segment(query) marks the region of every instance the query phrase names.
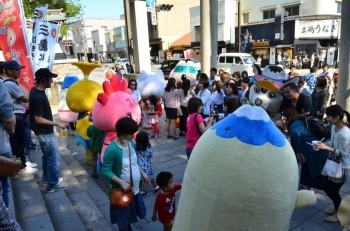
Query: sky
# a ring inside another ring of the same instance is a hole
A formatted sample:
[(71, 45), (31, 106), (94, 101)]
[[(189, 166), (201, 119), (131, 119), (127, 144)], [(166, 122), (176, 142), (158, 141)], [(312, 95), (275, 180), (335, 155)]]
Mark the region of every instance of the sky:
[(119, 19), (120, 15), (124, 13), (123, 0), (80, 0), (81, 4), (86, 7), (84, 7), (84, 18), (110, 18)]

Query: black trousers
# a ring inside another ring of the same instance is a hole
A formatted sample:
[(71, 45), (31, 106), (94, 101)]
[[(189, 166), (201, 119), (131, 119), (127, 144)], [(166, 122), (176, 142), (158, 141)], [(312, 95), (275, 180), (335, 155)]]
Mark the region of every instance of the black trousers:
[(25, 115), (23, 114), (19, 114), (15, 113), (16, 119), (15, 133), (14, 134), (10, 136), (10, 143), (13, 155), (17, 158), (21, 158), (20, 159), (22, 163), (22, 167), (26, 167), (25, 147), (26, 145), (25, 125)]
[(335, 183), (332, 181), (328, 180), (325, 187), (323, 191), (325, 192), (327, 196), (331, 199), (334, 205), (335, 209), (335, 211), (337, 211), (340, 205), (342, 199), (341, 198), (340, 193), (339, 195), (340, 189), (344, 183)]
[(187, 107), (181, 106), (181, 109), (183, 114), (184, 115), (180, 116), (180, 132), (184, 132), (187, 133), (187, 122), (188, 112)]

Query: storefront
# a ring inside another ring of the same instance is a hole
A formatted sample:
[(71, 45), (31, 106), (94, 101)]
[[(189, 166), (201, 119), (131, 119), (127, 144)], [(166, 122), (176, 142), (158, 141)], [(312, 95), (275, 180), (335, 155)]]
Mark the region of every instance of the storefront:
[(269, 41), (260, 41), (258, 42), (252, 42), (252, 46), (250, 54), (256, 59), (259, 57), (262, 59), (261, 64), (262, 67), (264, 67), (269, 64), (270, 45)]
[(337, 67), (338, 53), (338, 41), (340, 33), (340, 18), (332, 18), (334, 19), (316, 20), (295, 20), (295, 33), (294, 52), (295, 56), (298, 56), (302, 58), (306, 56), (310, 59), (313, 53), (317, 61), (317, 56), (321, 57), (321, 61), (324, 57), (324, 62), (331, 66)]

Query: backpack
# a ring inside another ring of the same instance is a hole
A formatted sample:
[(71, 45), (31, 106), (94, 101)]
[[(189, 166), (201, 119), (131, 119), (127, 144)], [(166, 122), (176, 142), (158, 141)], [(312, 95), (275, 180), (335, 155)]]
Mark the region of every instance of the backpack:
[(325, 121), (314, 116), (310, 116), (305, 119), (305, 121), (306, 125), (308, 130), (309, 130), (313, 131), (316, 136), (321, 139), (323, 138), (328, 139), (330, 139), (331, 135), (331, 130), (330, 125), (325, 122)]

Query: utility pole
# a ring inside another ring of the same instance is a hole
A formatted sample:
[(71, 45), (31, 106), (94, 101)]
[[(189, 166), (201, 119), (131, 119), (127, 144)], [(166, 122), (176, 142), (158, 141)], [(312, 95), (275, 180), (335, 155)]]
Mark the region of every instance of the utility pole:
[(339, 70), (339, 76), (337, 85), (337, 89), (336, 102), (347, 111), (350, 111), (350, 92), (349, 94), (350, 86), (350, 42), (348, 38), (350, 37), (350, 29), (349, 31), (350, 23), (350, 0), (345, 0), (347, 1), (342, 1), (341, 22), (340, 43), (338, 49), (338, 55), (340, 55)]
[(218, 44), (218, 0), (210, 0), (210, 28), (211, 34), (210, 32), (211, 38), (211, 49), (210, 64), (210, 68), (217, 67)]
[(242, 0), (237, 0), (238, 8), (237, 6), (238, 11), (237, 15), (238, 19), (238, 51), (240, 54), (241, 50), (241, 3), (240, 1)]
[[(134, 65), (133, 55), (132, 38), (132, 34), (130, 18), (130, 0), (125, 0), (124, 1), (124, 10), (125, 26), (127, 33), (126, 32), (127, 43), (128, 49), (127, 47), (129, 59), (131, 65)], [(132, 1), (134, 0), (131, 0)]]
[[(211, 44), (210, 17), (210, 0), (200, 0), (200, 16), (201, 36), (200, 46), (201, 54), (201, 72), (209, 74), (210, 68), (211, 52), (211, 48), (212, 42)], [(216, 34), (218, 33), (216, 30)]]

